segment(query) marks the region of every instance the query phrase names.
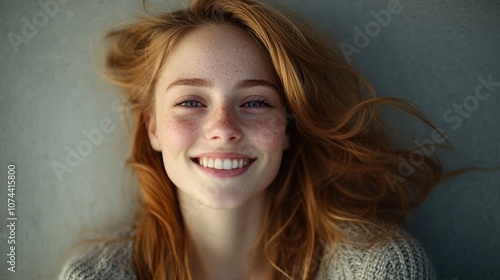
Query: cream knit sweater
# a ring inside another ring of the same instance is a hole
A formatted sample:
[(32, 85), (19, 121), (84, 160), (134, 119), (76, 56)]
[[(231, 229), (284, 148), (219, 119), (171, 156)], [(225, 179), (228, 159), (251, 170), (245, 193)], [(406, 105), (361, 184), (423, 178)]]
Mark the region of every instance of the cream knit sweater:
[[(359, 249), (347, 244), (339, 244), (333, 261), (329, 258), (331, 251), (326, 249), (324, 256), (319, 262), (320, 266), (314, 280), (328, 279), (345, 280), (408, 279), (435, 279), (433, 268), (421, 246), (407, 234), (399, 230), (396, 235), (367, 250)], [(132, 263), (133, 247), (133, 240), (121, 242), (96, 244), (79, 251), (72, 255), (65, 264), (59, 276), (59, 280), (104, 279), (112, 279), (129, 280), (136, 279)], [(133, 234), (132, 230), (120, 232), (120, 236), (129, 236)]]

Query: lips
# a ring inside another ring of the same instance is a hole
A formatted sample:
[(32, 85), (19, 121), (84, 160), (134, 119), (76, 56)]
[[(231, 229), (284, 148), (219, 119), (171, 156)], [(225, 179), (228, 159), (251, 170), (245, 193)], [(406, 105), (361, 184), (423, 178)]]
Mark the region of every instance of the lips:
[(249, 162), (252, 160), (248, 158), (224, 158), (204, 157), (199, 157), (201, 158), (197, 158), (198, 164), (206, 168), (221, 169), (225, 170), (238, 169), (242, 168), (249, 164)]
[(218, 177), (228, 177), (237, 176), (243, 174), (248, 168), (256, 159), (249, 156), (243, 154), (233, 153), (210, 153), (204, 154), (191, 158), (192, 161), (202, 169), (202, 170)]

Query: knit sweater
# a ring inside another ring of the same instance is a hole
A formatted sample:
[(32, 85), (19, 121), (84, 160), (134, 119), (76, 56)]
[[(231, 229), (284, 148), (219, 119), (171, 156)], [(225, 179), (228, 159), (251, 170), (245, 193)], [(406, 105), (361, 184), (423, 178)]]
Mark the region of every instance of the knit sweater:
[[(434, 270), (422, 247), (406, 233), (400, 230), (395, 235), (368, 249), (362, 249), (350, 244), (338, 244), (334, 252), (325, 247), (323, 258), (319, 262), (319, 269), (315, 276), (315, 280), (329, 279), (344, 280), (411, 279), (435, 279)], [(73, 254), (64, 265), (58, 280), (111, 279), (130, 280), (137, 279), (133, 266), (133, 260), (134, 240), (115, 242), (106, 242), (95, 244)], [(120, 236), (130, 236), (134, 234), (132, 230), (121, 231)]]

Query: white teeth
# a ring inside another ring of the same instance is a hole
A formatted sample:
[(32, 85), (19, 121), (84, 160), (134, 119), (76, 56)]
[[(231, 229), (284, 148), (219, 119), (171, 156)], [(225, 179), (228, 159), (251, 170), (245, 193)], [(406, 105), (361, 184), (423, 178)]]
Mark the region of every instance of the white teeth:
[(224, 158), (226, 159), (216, 158), (203, 157), (198, 159), (198, 163), (202, 166), (206, 168), (222, 169), (227, 170), (242, 168), (246, 166), (249, 162), (251, 160), (247, 159), (234, 159)]
[(215, 159), (214, 165), (215, 169), (223, 169), (223, 163), (221, 159), (217, 158), (218, 159)]
[(225, 159), (223, 165), (223, 169), (232, 169), (232, 163), (230, 159)]

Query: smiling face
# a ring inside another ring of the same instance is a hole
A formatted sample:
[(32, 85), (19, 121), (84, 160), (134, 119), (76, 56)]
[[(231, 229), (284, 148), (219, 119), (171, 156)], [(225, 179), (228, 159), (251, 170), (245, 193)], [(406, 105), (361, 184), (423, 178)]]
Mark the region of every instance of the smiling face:
[(237, 27), (222, 25), (206, 25), (190, 32), (179, 41), (169, 55), (162, 69), (156, 85), (154, 114), (145, 116), (150, 141), (153, 148), (162, 153), (166, 173), (179, 190), (179, 196), (190, 196), (210, 208), (229, 209), (238, 207), (264, 191), (275, 178), (281, 165), (282, 153), (289, 146), (285, 128), (286, 108), (278, 90), (278, 83), (271, 66), (263, 52), (252, 38)]

